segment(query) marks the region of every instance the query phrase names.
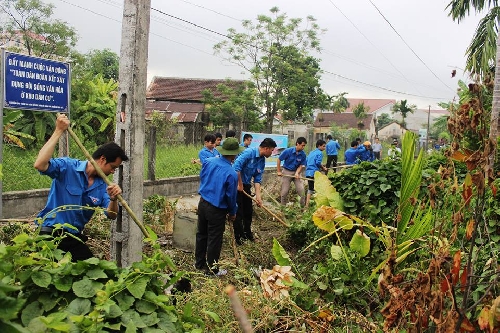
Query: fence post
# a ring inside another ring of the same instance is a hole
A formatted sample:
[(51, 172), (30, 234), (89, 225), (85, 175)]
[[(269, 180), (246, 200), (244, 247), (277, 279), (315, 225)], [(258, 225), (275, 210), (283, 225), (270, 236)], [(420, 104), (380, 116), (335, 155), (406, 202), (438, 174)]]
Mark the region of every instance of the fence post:
[(154, 181), (156, 178), (155, 174), (156, 156), (156, 148), (157, 144), (156, 135), (156, 130), (157, 130), (156, 126), (151, 126), (150, 128), (149, 139), (148, 160), (148, 180), (150, 180)]

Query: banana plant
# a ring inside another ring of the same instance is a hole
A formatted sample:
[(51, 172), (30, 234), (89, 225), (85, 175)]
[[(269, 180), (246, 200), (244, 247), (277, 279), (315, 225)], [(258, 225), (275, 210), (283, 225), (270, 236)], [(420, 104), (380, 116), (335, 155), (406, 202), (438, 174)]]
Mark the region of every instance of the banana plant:
[(15, 126), (15, 122), (22, 118), (23, 114), (21, 110), (10, 110), (6, 111), (3, 117), (3, 140), (8, 143), (13, 144), (25, 150), (25, 145), (22, 140), (22, 138), (27, 139), (32, 141), (36, 139), (32, 135), (22, 132), (16, 130)]

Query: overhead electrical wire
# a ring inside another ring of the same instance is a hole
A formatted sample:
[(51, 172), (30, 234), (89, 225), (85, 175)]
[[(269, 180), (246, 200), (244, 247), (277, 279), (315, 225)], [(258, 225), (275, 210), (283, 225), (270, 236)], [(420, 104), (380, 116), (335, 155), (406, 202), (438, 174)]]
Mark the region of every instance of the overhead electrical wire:
[[(378, 89), (399, 94), (403, 95), (423, 98), (435, 100), (446, 100), (450, 98), (441, 98), (408, 93), (394, 90), (373, 84), (368, 83), (347, 77), (339, 74), (324, 70), (321, 72), (353, 82)], [(163, 15), (176, 19), (194, 26), (201, 29), (205, 30), (228, 39), (231, 39), (231, 37), (208, 28), (202, 26), (184, 19), (178, 17), (164, 12), (155, 8), (151, 7), (151, 9)], [(78, 8), (92, 13), (99, 16), (112, 20), (116, 22), (121, 23), (121, 21), (110, 17), (105, 15), (72, 3), (65, 0), (58, 0), (60, 1)], [(201, 52), (209, 55), (214, 56), (214, 54), (205, 51), (177, 41), (171, 39), (161, 35), (154, 33), (150, 32), (150, 34), (154, 35), (161, 38), (175, 43)], [(104, 0), (97, 0), (102, 2)]]
[[(385, 56), (379, 48), (365, 35), (349, 17), (332, 1), (334, 0), (329, 0), (329, 1), (344, 17), (362, 36), (366, 39), (391, 66), (409, 83), (411, 84), (411, 83), (405, 75), (391, 62), (389, 58)], [(420, 90), (414, 86), (412, 87), (418, 91)]]
[(417, 58), (441, 83), (449, 89), (454, 92), (456, 92), (450, 87), (436, 75), (434, 71), (423, 61), (413, 49), (405, 40), (401, 35), (394, 27), (391, 23), (381, 11), (375, 4), (372, 0), (368, 0), (387, 23), (391, 28), (399, 37), (403, 42)]
[(324, 70), (322, 72), (336, 76), (346, 80), (358, 83), (364, 85), (368, 86), (373, 87), (387, 91), (399, 94), (410, 96), (423, 98), (437, 100), (447, 100), (450, 98), (444, 98), (427, 96), (415, 94), (408, 93), (395, 90), (383, 87), (353, 79), (347, 77), (339, 74)]

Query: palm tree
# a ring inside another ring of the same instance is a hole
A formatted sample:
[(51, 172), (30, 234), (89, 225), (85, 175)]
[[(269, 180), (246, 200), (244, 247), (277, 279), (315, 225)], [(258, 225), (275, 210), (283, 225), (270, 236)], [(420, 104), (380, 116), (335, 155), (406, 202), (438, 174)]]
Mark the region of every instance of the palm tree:
[(408, 113), (412, 113), (417, 109), (416, 105), (408, 105), (408, 104), (407, 100), (402, 100), (398, 102), (392, 107), (392, 112), (395, 113), (400, 113), (402, 117), (402, 125), (405, 129), (406, 128), (406, 124), (405, 120), (408, 114)]
[(355, 106), (352, 110), (355, 116), (358, 120), (358, 129), (361, 130), (364, 126), (363, 120), (367, 117), (367, 113), (370, 109), (370, 107), (364, 105), (364, 102), (360, 102), (359, 104)]
[(466, 52), (467, 57), (466, 69), (471, 71), (474, 74), (488, 74), (492, 72), (491, 67), (495, 67), (494, 87), (489, 136), (491, 142), (495, 143), (490, 156), (490, 167), (493, 168), (494, 158), (491, 157), (496, 155), (496, 145), (500, 123), (499, 122), (500, 100), (500, 48), (496, 48), (500, 41), (500, 36), (497, 32), (500, 25), (500, 9), (498, 0), (453, 0), (448, 4), (447, 9), (450, 9), (449, 15), (453, 20), (458, 22), (468, 16), (472, 8), (477, 14), (487, 8), (489, 10), (485, 17), (480, 21), (473, 39)]
[(479, 23), (472, 40), (466, 51), (467, 60), (465, 69), (473, 74), (486, 74), (490, 73), (492, 68), (495, 64), (495, 59), (497, 35), (500, 13), (500, 7), (498, 7), (498, 0), (452, 0), (445, 9), (450, 9), (448, 14), (455, 21), (459, 22), (468, 16), (471, 10), (477, 13), (488, 10), (487, 13)]

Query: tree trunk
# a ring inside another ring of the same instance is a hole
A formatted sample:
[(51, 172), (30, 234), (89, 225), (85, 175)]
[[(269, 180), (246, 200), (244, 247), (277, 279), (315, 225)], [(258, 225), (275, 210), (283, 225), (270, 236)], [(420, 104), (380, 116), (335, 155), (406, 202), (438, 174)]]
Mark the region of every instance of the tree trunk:
[[(498, 134), (499, 122), (500, 98), (500, 34), (497, 34), (497, 39), (496, 60), (495, 71), (494, 86), (492, 107), (491, 116), (489, 138), (494, 144), (494, 148), (491, 152), (489, 164), (491, 170), (493, 170), (494, 160), (495, 162), (496, 151), (497, 147), (496, 146)], [(500, 21), (499, 24), (500, 27)]]

